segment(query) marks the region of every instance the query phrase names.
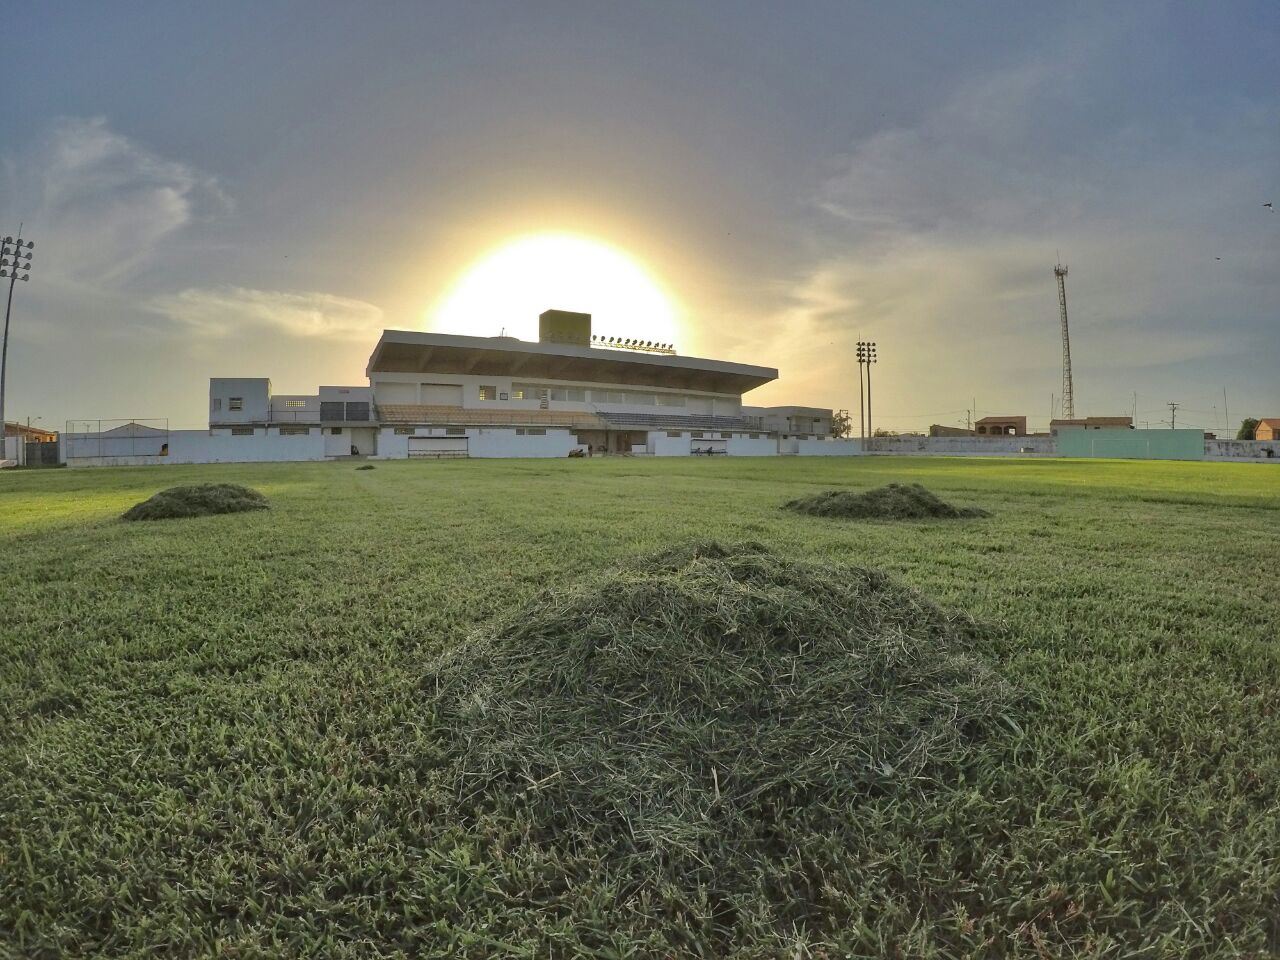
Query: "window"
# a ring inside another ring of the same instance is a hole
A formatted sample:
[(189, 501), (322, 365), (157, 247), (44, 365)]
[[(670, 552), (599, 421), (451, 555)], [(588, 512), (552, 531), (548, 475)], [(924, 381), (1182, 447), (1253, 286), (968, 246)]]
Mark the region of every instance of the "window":
[(516, 400), (521, 400), (525, 399), (525, 388), (513, 388), (511, 395), (511, 399)]
[(412, 427), (396, 427), (393, 432), (397, 435), (413, 435), (417, 431)]
[(466, 436), (466, 431), (464, 427), (454, 426), (445, 427), (445, 436)]
[(236, 436), (250, 436), (254, 435), (254, 429), (250, 427), (237, 427), (231, 429), (231, 435)]
[(703, 439), (704, 435), (703, 432), (691, 432), (690, 436), (692, 440), (693, 439)]
[(673, 438), (678, 439), (682, 437), (682, 433), (679, 431), (667, 431), (666, 436), (669, 438)]
[(279, 430), (280, 435), (309, 435), (309, 428), (305, 427), (281, 427)]
[(329, 430), (330, 435), (335, 435), (340, 436), (343, 432), (343, 428), (339, 427), (331, 427)]
[(234, 411), (239, 411), (243, 409), (243, 398), (239, 397), (231, 397), (229, 400), (229, 410)]
[(221, 411), (222, 407), (222, 402), (221, 398), (214, 398), (212, 401), (212, 410), (216, 412), (217, 411)]
[(546, 435), (546, 428), (516, 428), (516, 435), (541, 436)]
[(493, 385), (481, 385), (479, 388), (479, 399), (482, 401), (492, 401), (497, 399), (497, 388)]
[(757, 433), (751, 433), (748, 435), (750, 439), (759, 439), (760, 435)]
[(586, 397), (586, 392), (583, 388), (567, 387), (552, 387), (549, 392), (549, 398), (554, 401), (569, 402), (584, 402)]
[(303, 408), (306, 406), (306, 400), (302, 399), (287, 399), (283, 402), (285, 407), (294, 409)]

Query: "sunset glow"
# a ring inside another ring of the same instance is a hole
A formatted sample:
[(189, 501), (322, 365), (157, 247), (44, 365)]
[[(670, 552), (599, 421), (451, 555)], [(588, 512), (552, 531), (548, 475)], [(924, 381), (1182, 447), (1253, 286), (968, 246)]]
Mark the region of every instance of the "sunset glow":
[(442, 332), (486, 336), (504, 333), (524, 339), (537, 339), (537, 315), (550, 308), (592, 313), (595, 333), (678, 343), (678, 310), (672, 298), (642, 264), (618, 248), (586, 236), (548, 232), (516, 238), (488, 252), (468, 268), (426, 316), (429, 328)]

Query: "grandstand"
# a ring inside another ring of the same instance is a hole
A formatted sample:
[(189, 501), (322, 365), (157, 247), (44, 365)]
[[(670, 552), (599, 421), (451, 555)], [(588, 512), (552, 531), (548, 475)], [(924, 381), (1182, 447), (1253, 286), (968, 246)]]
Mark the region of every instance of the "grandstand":
[(785, 423), (787, 439), (825, 439), (829, 434), (830, 410), (801, 421), (770, 416), (771, 408), (743, 408), (743, 394), (778, 378), (774, 368), (636, 349), (621, 349), (592, 341), (589, 315), (547, 310), (542, 316), (540, 340), (533, 342), (507, 337), (476, 337), (394, 330), (384, 330), (367, 363), (368, 385), (321, 387), (315, 396), (272, 397), (269, 379), (212, 379), (210, 385), (210, 430), (243, 436), (315, 433), (323, 438), (324, 456), (563, 456), (571, 452), (676, 455), (694, 452), (779, 452), (776, 444), (768, 450), (762, 443), (782, 434), (775, 426)]

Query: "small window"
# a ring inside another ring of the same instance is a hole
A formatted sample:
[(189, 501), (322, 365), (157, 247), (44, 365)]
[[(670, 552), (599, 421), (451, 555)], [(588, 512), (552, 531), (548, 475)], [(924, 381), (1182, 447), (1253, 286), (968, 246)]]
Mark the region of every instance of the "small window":
[(691, 432), (690, 436), (692, 440), (693, 439), (703, 439), (704, 437), (703, 432)]
[(445, 427), (445, 436), (466, 436), (466, 428), (454, 426)]
[(302, 399), (288, 399), (284, 401), (284, 407), (293, 409), (304, 408), (306, 405), (306, 400)]
[(331, 427), (329, 430), (330, 435), (342, 435), (343, 428), (339, 427)]
[(678, 439), (682, 437), (682, 433), (679, 431), (667, 431), (666, 436), (670, 438)]
[(757, 433), (752, 433), (748, 435), (750, 439), (759, 439), (760, 435)]
[(483, 401), (492, 401), (497, 399), (497, 388), (493, 385), (481, 385), (479, 388), (479, 399)]
[(524, 434), (531, 436), (545, 436), (547, 432), (545, 428), (527, 428)]
[(279, 430), (280, 435), (309, 435), (309, 428), (305, 427), (281, 427)]
[(525, 399), (525, 392), (524, 388), (518, 389), (513, 388), (511, 395), (512, 400), (521, 400)]
[(243, 409), (243, 398), (239, 397), (231, 397), (229, 400), (229, 410), (234, 411), (239, 411)]
[(254, 435), (254, 429), (250, 427), (237, 427), (231, 429), (231, 435), (236, 436), (250, 436)]
[(212, 401), (212, 411), (221, 411), (222, 407), (222, 402), (221, 398), (214, 398)]
[(396, 427), (393, 432), (397, 435), (413, 435), (417, 431), (412, 427)]

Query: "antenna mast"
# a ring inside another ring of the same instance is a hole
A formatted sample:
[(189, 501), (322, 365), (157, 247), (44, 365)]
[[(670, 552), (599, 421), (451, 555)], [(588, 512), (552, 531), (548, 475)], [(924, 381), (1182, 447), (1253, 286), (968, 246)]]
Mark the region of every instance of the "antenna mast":
[(1062, 381), (1061, 414), (1064, 419), (1075, 419), (1068, 325), (1068, 317), (1065, 287), (1065, 279), (1068, 273), (1068, 268), (1058, 263), (1053, 270), (1057, 281), (1060, 306), (1060, 317), (1063, 352)]

